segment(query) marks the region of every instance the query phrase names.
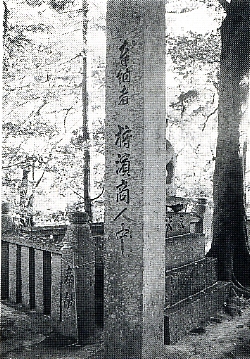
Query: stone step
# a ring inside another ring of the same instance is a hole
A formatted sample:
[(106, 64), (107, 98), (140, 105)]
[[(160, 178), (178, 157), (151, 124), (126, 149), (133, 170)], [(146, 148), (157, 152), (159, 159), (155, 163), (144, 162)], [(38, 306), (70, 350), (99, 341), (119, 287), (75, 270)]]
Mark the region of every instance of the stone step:
[(184, 265), (180, 267), (171, 269), (166, 271), (166, 275), (165, 279), (166, 285), (165, 284), (166, 292), (165, 303), (166, 307), (171, 306), (180, 301), (192, 295), (213, 284), (217, 281), (217, 277), (216, 270), (217, 260), (213, 258), (206, 258)]
[(213, 316), (222, 308), (224, 303), (230, 292), (231, 282), (217, 282), (201, 291), (185, 299), (180, 301), (169, 307), (165, 307), (164, 318), (164, 344), (168, 345), (170, 344), (174, 344), (191, 330), (201, 326)]

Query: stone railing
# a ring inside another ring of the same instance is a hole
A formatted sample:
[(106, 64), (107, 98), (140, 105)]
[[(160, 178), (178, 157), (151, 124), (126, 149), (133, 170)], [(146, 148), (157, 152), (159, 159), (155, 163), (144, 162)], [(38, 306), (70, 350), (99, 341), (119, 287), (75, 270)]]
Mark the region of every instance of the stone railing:
[(8, 299), (13, 303), (19, 303), (30, 309), (35, 309), (39, 312), (50, 315), (55, 319), (60, 321), (60, 310), (57, 309), (61, 299), (56, 294), (60, 285), (60, 279), (58, 275), (61, 271), (62, 254), (60, 250), (61, 246), (57, 246), (50, 244), (45, 241), (39, 240), (34, 241), (30, 235), (24, 234), (7, 234), (2, 236), (2, 280), (1, 295), (2, 299)]
[(67, 229), (67, 225), (45, 225), (43, 226), (25, 227), (20, 231), (20, 235), (21, 234), (29, 235), (30, 237), (39, 239), (44, 240), (53, 244), (54, 243), (58, 243), (62, 242), (65, 235)]
[(190, 213), (180, 212), (175, 213), (173, 212), (167, 212), (166, 215), (166, 238), (167, 238), (179, 235), (190, 233), (190, 225), (191, 215)]
[[(83, 344), (93, 333), (95, 325), (103, 327), (104, 286), (104, 223), (89, 224), (85, 213), (75, 212), (70, 215), (70, 226), (52, 226), (25, 228), (19, 233), (12, 233), (8, 231), (2, 235), (2, 298), (13, 303), (18, 303), (27, 308), (33, 309), (43, 314), (50, 315), (59, 331), (66, 335), (71, 336)], [(166, 241), (168, 250), (166, 252), (166, 270), (200, 259), (204, 254), (204, 239), (200, 233), (192, 233), (192, 214), (184, 212), (166, 212)]]
[(95, 230), (95, 238), (91, 234), (87, 213), (75, 212), (70, 214), (70, 226), (61, 228), (36, 228), (28, 229), (19, 234), (8, 231), (2, 234), (2, 281), (1, 298), (14, 303), (19, 303), (25, 307), (50, 316), (54, 321), (57, 330), (66, 335), (74, 337), (78, 342), (83, 343), (94, 333), (95, 323), (95, 267), (96, 257), (101, 262), (100, 254), (96, 248), (96, 242), (101, 243), (100, 237), (104, 227)]
[[(166, 238), (174, 237), (175, 236), (182, 235), (190, 233), (196, 233), (203, 234), (203, 221), (206, 208), (206, 204), (207, 200), (204, 198), (200, 198), (193, 204), (193, 208), (192, 212), (188, 212), (184, 211), (185, 205), (181, 202), (185, 200), (179, 197), (171, 197), (171, 200), (166, 201), (168, 202), (167, 208), (172, 208), (174, 211), (167, 211), (166, 216)], [(182, 210), (178, 212), (178, 206)]]
[(166, 254), (165, 258), (166, 262), (166, 269), (170, 269), (182, 265), (198, 260), (202, 259), (205, 255), (205, 237), (203, 233), (203, 214), (201, 210), (199, 213), (195, 212), (194, 213), (186, 212), (166, 212)]

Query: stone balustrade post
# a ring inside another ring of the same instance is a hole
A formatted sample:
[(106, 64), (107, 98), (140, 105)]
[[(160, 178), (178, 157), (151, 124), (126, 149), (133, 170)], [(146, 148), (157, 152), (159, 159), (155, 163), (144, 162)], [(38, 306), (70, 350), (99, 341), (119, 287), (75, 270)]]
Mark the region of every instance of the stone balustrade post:
[(200, 221), (196, 223), (196, 227), (195, 232), (198, 233), (203, 233), (204, 227), (204, 226), (203, 222), (206, 209), (207, 201), (207, 199), (205, 198), (198, 198), (198, 200), (195, 206), (195, 210), (194, 208), (195, 213), (199, 216), (200, 220)]
[(64, 239), (63, 246), (61, 250), (62, 254), (62, 286), (61, 290), (62, 294), (61, 323), (60, 329), (63, 334), (76, 338), (78, 343), (84, 344), (89, 342), (90, 338), (94, 333), (95, 326), (94, 287), (95, 253), (95, 247), (90, 234), (90, 227), (88, 221), (88, 213), (75, 211), (69, 214), (70, 222)]

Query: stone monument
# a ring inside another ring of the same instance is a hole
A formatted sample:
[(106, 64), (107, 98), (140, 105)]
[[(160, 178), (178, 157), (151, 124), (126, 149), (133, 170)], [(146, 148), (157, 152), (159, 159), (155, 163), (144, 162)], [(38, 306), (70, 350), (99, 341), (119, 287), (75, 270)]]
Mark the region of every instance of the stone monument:
[(62, 304), (61, 325), (60, 330), (63, 334), (77, 339), (78, 343), (83, 344), (88, 343), (94, 333), (95, 328), (94, 297), (94, 285), (95, 251), (94, 244), (90, 234), (90, 227), (88, 221), (88, 217), (87, 213), (78, 211), (70, 213), (70, 224), (65, 235), (64, 241), (64, 245), (61, 250), (62, 254)]
[(105, 232), (105, 292), (104, 333), (105, 358), (157, 359), (163, 356), (165, 278), (165, 253), (166, 171), (165, 104), (165, 1), (159, 0), (109, 0), (107, 6), (107, 53), (106, 76), (106, 123)]

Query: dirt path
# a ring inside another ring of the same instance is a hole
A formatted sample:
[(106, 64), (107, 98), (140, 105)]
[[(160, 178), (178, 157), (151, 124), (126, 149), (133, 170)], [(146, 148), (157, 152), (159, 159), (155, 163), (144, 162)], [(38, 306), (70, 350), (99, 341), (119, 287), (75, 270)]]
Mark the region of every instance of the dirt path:
[[(59, 336), (53, 331), (53, 326), (49, 317), (33, 313), (24, 312), (20, 307), (11, 307), (1, 304), (1, 325), (2, 329), (1, 358), (12, 359), (32, 359), (36, 358), (49, 359), (103, 359), (103, 350), (102, 333), (99, 331), (91, 344), (83, 347), (75, 345), (70, 338)], [(166, 346), (166, 354), (165, 359), (250, 359), (250, 303), (248, 302), (242, 311), (242, 315), (233, 317), (222, 312), (212, 321), (206, 325), (203, 333), (195, 334), (189, 334), (175, 345)]]
[(52, 358), (55, 359), (59, 358), (82, 359), (89, 358), (91, 359), (98, 358), (98, 353), (102, 350), (101, 331), (97, 331), (96, 337), (92, 339), (93, 344), (82, 347), (75, 344), (71, 338), (65, 337), (56, 333), (53, 328), (53, 323), (49, 316), (45, 316), (34, 312), (28, 312), (17, 306), (8, 306), (5, 304), (1, 303), (1, 358), (16, 359)]
[(232, 317), (221, 312), (216, 318), (216, 321), (221, 320), (221, 323), (214, 322), (212, 321), (206, 325), (204, 334), (190, 334), (178, 342), (178, 345), (168, 346), (166, 359), (250, 359), (250, 303), (242, 310), (241, 316)]

